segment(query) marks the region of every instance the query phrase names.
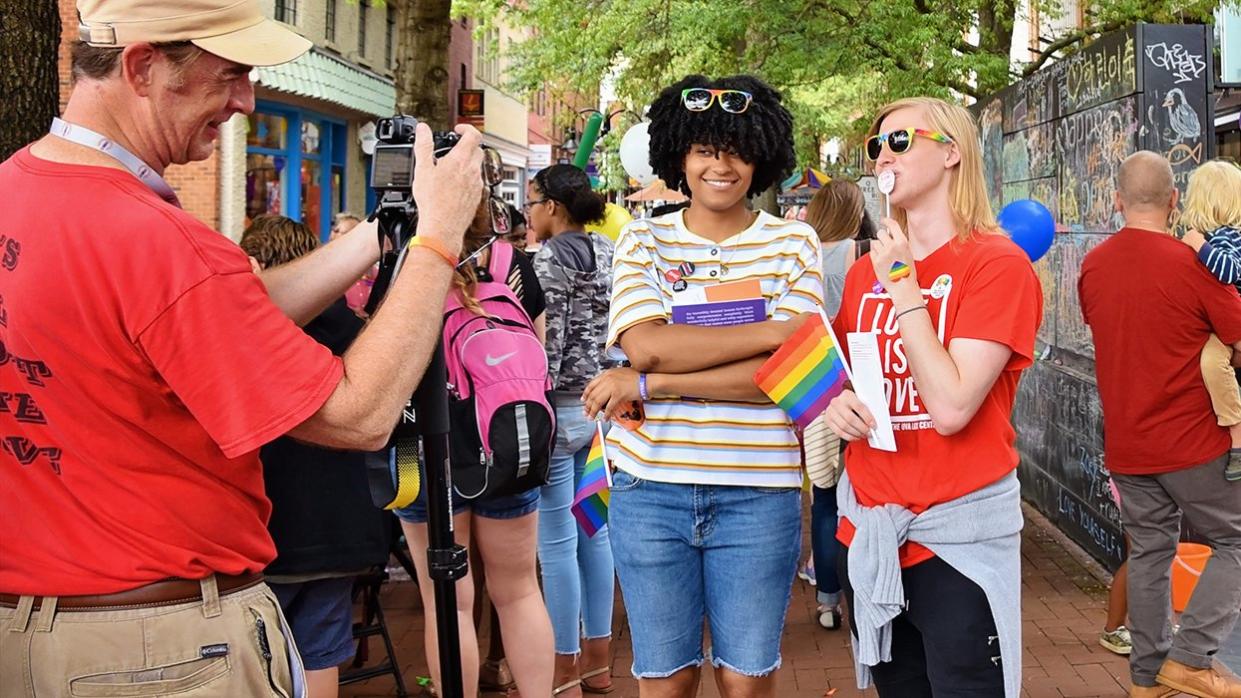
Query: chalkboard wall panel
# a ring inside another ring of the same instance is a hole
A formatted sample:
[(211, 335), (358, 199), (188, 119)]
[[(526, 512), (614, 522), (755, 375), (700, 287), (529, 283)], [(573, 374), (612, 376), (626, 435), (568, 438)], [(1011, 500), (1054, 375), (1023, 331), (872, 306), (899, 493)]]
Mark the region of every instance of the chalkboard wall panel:
[(1059, 210), (1062, 224), (1075, 232), (1113, 232), (1124, 225), (1120, 215), (1115, 209), (1114, 198), (1120, 163), (1137, 149), (1137, 98), (1131, 96), (1067, 116), (1056, 122), (1056, 156), (1059, 161)]
[[(1077, 283), (1082, 262), (1088, 252), (1105, 239), (1106, 235), (1094, 234), (1061, 235), (1061, 244), (1057, 246), (1059, 254), (1057, 269), (1057, 285), (1059, 292), (1056, 297), (1056, 346), (1058, 350), (1071, 352), (1083, 357), (1094, 359), (1094, 351), (1091, 333), (1082, 316), (1077, 288)], [(1062, 398), (1053, 392), (1045, 398), (1054, 401)]]
[[(1061, 241), (1053, 245), (1046, 255), (1036, 262), (1034, 266), (1042, 288), (1044, 297), (1042, 321), (1037, 336), (1038, 342), (1045, 346), (1053, 346), (1057, 345), (1056, 332), (1057, 299), (1061, 290), (1059, 286), (1058, 272), (1060, 253), (1060, 247), (1065, 243)], [(1032, 191), (1031, 198), (1039, 199)], [(1071, 293), (1075, 289), (1068, 289)]]
[(1002, 97), (997, 96), (985, 102), (976, 112), (979, 118), (979, 124), (983, 158), (984, 177), (993, 210), (998, 211), (1002, 204), (1003, 166), (1003, 119), (1004, 103)]
[(1138, 66), (1134, 30), (1113, 33), (1101, 38), (1084, 50), (1065, 61), (1064, 89), (1059, 102), (1059, 115), (1063, 117), (1089, 108), (1133, 94), (1138, 90)]
[(1052, 65), (998, 94), (1004, 95), (1003, 118), (1004, 133), (1010, 133), (1054, 120), (1059, 114), (1059, 103), (1065, 87), (1066, 62), (1059, 62)]
[(1203, 26), (1142, 24), (1101, 38), (1081, 52), (987, 98), (972, 107), (979, 120), (988, 193), (996, 210), (1018, 198), (1032, 198), (1048, 206), (1058, 224), (1055, 245), (1035, 266), (1044, 291), (1044, 318), (1038, 334), (1040, 359), (1024, 374), (1014, 415), (1022, 461), (1020, 472), (1025, 497), (1099, 559), (1115, 568), (1124, 556), (1118, 512), (1108, 490), (1100, 406), (1094, 379), (1094, 351), (1090, 331), (1082, 319), (1076, 284), (1084, 255), (1123, 225), (1113, 201), (1120, 162), (1140, 147), (1162, 153), (1171, 161), (1182, 195), (1189, 172), (1200, 163), (1214, 157), (1208, 31)]
[(1214, 141), (1214, 133), (1209, 84), (1211, 72), (1208, 68), (1211, 58), (1204, 26), (1144, 26), (1142, 60), (1144, 84), (1141, 137), (1141, 147), (1165, 154), (1172, 165), (1178, 186), (1183, 189), (1192, 170), (1204, 161), (1208, 148), (1206, 140)]

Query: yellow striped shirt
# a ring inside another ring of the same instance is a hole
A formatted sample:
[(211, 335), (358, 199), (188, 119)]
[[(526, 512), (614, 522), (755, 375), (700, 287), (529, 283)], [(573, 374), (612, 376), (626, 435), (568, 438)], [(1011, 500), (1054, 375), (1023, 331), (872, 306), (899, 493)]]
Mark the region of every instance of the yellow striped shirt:
[[(769, 318), (785, 319), (802, 312), (818, 312), (823, 298), (819, 240), (811, 226), (761, 213), (748, 229), (717, 244), (686, 229), (682, 210), (659, 218), (634, 221), (623, 230), (616, 245), (608, 345), (619, 356), (619, 335), (634, 325), (655, 320), (671, 321), (673, 303), (678, 294), (665, 274), (688, 261), (694, 270), (684, 277), (689, 287), (753, 279), (759, 279)], [(800, 452), (794, 429), (784, 412), (770, 402), (757, 403), (688, 399), (657, 399), (644, 403), (646, 422), (632, 433), (618, 427), (608, 433), (609, 453), (614, 465), (640, 478), (663, 482), (726, 485), (800, 487), (802, 480)]]

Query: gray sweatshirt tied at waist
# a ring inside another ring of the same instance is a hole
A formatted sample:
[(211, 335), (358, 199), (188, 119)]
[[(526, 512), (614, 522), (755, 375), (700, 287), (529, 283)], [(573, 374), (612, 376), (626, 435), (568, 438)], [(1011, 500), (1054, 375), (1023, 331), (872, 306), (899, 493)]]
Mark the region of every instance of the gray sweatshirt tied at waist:
[(985, 593), (997, 628), (999, 652), (1003, 668), (1006, 698), (1017, 698), (1020, 694), (1022, 657), (1020, 591), (1020, 532), (1023, 526), (1018, 481), (1015, 471), (986, 487), (959, 498), (938, 504), (917, 515), (894, 503), (870, 508), (859, 505), (845, 468), (837, 488), (839, 512), (857, 528), (848, 552), (849, 581), (854, 591), (853, 608), (856, 623), (854, 655), (858, 687), (865, 688), (871, 684), (870, 667), (891, 659), (892, 620), (903, 611), (906, 601), (897, 551), (907, 540), (921, 544), (980, 587)]

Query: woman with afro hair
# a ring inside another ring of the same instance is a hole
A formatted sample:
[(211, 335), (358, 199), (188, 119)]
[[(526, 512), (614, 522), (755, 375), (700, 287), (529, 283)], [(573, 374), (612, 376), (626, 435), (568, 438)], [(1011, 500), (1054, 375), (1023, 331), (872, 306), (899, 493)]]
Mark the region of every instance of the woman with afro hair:
[[(692, 199), (688, 209), (628, 224), (616, 244), (608, 340), (609, 351), (624, 354), (631, 366), (603, 372), (582, 394), (588, 416), (616, 417), (640, 400), (645, 418), (609, 432), (608, 451), (614, 470), (609, 522), (614, 557), (632, 634), (635, 673), (643, 696), (695, 696), (704, 657), (703, 622), (709, 620), (714, 674), (722, 696), (774, 696), (782, 630), (800, 549), (801, 458), (796, 434), (786, 415), (755, 387), (754, 372), (802, 323), (803, 314), (819, 312), (823, 296), (819, 240), (811, 227), (750, 209), (748, 199), (783, 180), (795, 167), (791, 118), (776, 91), (755, 77), (738, 76), (712, 80), (694, 74), (664, 90), (650, 108), (650, 162), (657, 176)], [(672, 323), (674, 305), (692, 303), (708, 287), (733, 281), (756, 289), (765, 317), (749, 324), (711, 327)]]

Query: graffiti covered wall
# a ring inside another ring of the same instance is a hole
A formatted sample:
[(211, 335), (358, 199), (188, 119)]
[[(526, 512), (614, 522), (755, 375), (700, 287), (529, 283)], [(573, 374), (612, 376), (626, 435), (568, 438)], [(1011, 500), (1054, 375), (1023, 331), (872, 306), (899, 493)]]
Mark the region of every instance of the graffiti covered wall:
[(1094, 375), (1094, 352), (1089, 328), (1083, 322), (1076, 288), (1084, 254), (1122, 226), (1113, 204), (1117, 171), (1124, 158), (1139, 149), (1157, 150), (1170, 160), (1182, 194), (1189, 172), (1214, 155), (1210, 91), (1210, 38), (1204, 26), (1142, 24), (1098, 39), (1086, 49), (976, 104), (984, 153), (984, 169), (992, 202), (997, 211), (1011, 201), (1030, 197), (1048, 206), (1057, 222), (1056, 241), (1049, 253), (1035, 264), (1046, 297), (1043, 323), (1038, 336), (1040, 358), (1023, 378), (1014, 415), (1022, 461), (1020, 472), (1024, 496), (1076, 541), (1105, 563), (1117, 567), (1125, 555), (1118, 511), (1108, 491), (1109, 474), (1103, 457), (1102, 416)]

